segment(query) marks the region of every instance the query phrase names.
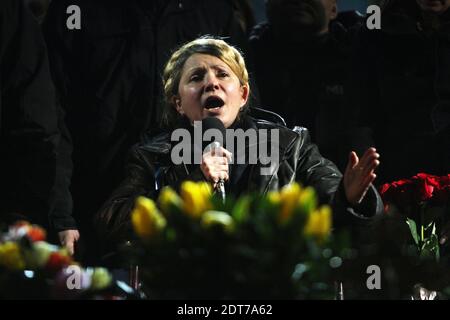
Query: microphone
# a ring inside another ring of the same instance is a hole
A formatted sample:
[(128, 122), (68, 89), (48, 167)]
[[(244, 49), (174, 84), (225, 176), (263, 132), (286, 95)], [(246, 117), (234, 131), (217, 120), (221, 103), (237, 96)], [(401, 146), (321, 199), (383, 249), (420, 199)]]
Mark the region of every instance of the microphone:
[[(215, 190), (216, 194), (218, 194), (222, 201), (223, 201), (224, 203), (226, 194), (225, 191), (225, 183), (224, 179), (218, 179), (220, 180), (216, 183)], [(206, 152), (210, 151), (210, 150), (216, 153), (217, 151), (221, 146), (220, 142), (216, 141), (213, 142), (207, 146), (207, 150)]]
[[(218, 119), (214, 117), (208, 117), (202, 120), (202, 129), (203, 133), (210, 129), (215, 129), (220, 132), (223, 144), (225, 144), (226, 131), (224, 126), (222, 122)], [(224, 179), (220, 179), (217, 183), (214, 190), (220, 197), (225, 202), (225, 183)], [(205, 147), (205, 152), (217, 150), (221, 147), (221, 142), (216, 140)]]

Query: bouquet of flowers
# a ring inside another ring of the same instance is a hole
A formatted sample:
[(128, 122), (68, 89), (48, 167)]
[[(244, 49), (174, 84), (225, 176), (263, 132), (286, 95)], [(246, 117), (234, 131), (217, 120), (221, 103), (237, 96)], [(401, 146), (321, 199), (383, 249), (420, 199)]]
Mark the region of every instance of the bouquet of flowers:
[(449, 217), (450, 175), (441, 177), (433, 176), (421, 173), (411, 178), (382, 185), (380, 191), (385, 207), (385, 214), (376, 217), (358, 233), (358, 239), (352, 243), (358, 246), (353, 249), (355, 253), (349, 258), (344, 260), (343, 266), (339, 271), (338, 279), (343, 283), (345, 298), (356, 299), (433, 299), (450, 297), (450, 262), (444, 251), (443, 241), (445, 237), (446, 223)]
[(388, 183), (381, 186), (380, 193), (385, 204), (386, 213), (397, 211), (406, 216), (406, 220), (411, 232), (412, 237), (422, 257), (429, 256), (433, 256), (438, 262), (440, 258), (440, 243), (443, 244), (447, 238), (445, 225), (450, 215), (450, 175), (440, 177), (423, 173), (419, 173), (411, 178)]
[[(402, 247), (402, 258), (409, 264), (403, 266), (401, 276), (409, 275), (409, 285), (416, 283), (417, 290), (425, 290), (420, 282), (435, 290), (442, 290), (443, 294), (450, 295), (450, 274), (448, 270), (450, 266), (448, 254), (448, 246), (447, 239), (450, 232), (449, 224), (450, 212), (450, 174), (445, 176), (436, 176), (423, 173), (419, 173), (411, 178), (392, 182), (381, 186), (380, 193), (385, 204), (386, 217), (390, 218), (400, 220), (410, 232), (409, 238)], [(430, 295), (436, 296), (436, 292), (431, 291)]]
[(5, 299), (66, 299), (85, 298), (96, 292), (101, 292), (112, 285), (112, 278), (109, 272), (103, 268), (91, 268), (85, 269), (75, 262), (65, 249), (45, 242), (46, 236), (45, 230), (37, 226), (24, 221), (20, 221), (9, 227), (8, 232), (0, 233), (0, 298)]
[(144, 288), (149, 298), (159, 299), (172, 298), (210, 298), (217, 299), (240, 298), (323, 298), (333, 299), (334, 295), (333, 270), (342, 264), (342, 250), (349, 241), (345, 234), (338, 238), (331, 235), (332, 214), (329, 206), (319, 206), (315, 192), (311, 187), (304, 188), (297, 184), (286, 186), (279, 192), (270, 192), (266, 196), (255, 194), (246, 195), (236, 199), (229, 197), (224, 201), (213, 194), (209, 184), (186, 181), (181, 186), (180, 195), (169, 187), (163, 188), (156, 202), (143, 196), (138, 198), (132, 214), (132, 223), (139, 240), (133, 245), (135, 263), (140, 266)]

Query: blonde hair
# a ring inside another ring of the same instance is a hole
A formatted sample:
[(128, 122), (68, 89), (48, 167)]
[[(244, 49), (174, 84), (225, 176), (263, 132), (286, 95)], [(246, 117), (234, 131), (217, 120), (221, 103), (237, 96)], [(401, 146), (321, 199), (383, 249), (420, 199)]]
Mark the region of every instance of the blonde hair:
[(249, 89), (249, 77), (243, 56), (238, 49), (226, 43), (225, 41), (208, 36), (204, 36), (189, 42), (183, 45), (174, 52), (166, 64), (163, 73), (163, 84), (165, 108), (164, 107), (163, 122), (166, 125), (170, 125), (178, 114), (173, 105), (173, 97), (178, 96), (178, 88), (185, 62), (194, 54), (206, 54), (214, 56), (220, 59), (227, 64), (240, 81), (241, 86), (246, 85)]

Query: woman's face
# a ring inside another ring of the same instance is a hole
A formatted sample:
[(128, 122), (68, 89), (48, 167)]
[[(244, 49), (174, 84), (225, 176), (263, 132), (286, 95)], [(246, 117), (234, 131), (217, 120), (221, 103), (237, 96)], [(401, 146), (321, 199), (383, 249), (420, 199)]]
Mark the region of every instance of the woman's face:
[(436, 14), (441, 14), (448, 10), (450, 6), (450, 0), (417, 0), (418, 3), (421, 9), (424, 11)]
[(205, 54), (194, 54), (186, 60), (183, 68), (178, 89), (178, 96), (174, 98), (177, 111), (181, 114), (186, 116), (192, 121), (199, 121), (207, 117), (216, 117), (221, 120), (226, 128), (230, 126), (235, 120), (240, 110), (245, 104), (247, 100), (249, 91), (247, 85), (241, 86), (238, 78), (226, 63), (217, 57)]

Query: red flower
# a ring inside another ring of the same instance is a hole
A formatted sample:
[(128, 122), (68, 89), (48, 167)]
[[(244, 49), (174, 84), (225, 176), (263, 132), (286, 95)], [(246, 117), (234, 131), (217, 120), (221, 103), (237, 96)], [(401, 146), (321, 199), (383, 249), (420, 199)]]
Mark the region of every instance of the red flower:
[(27, 235), (29, 239), (33, 242), (40, 241), (44, 241), (46, 238), (46, 234), (45, 230), (37, 226), (33, 226), (27, 231)]
[(442, 177), (427, 174), (423, 173), (419, 173), (410, 179), (405, 179), (382, 185), (380, 189), (380, 193), (387, 209), (389, 204), (393, 204), (403, 209), (407, 208), (409, 206), (415, 206), (426, 201), (438, 205), (447, 203), (450, 197), (450, 174)]
[(442, 203), (448, 203), (448, 202), (450, 198), (450, 173), (449, 175), (440, 177), (439, 181), (439, 185), (437, 189), (436, 191), (435, 189), (435, 197), (437, 202)]
[(416, 188), (415, 189), (417, 198), (421, 201), (427, 201), (431, 199), (432, 199), (435, 188), (439, 188), (439, 177), (422, 173), (418, 174), (412, 178), (415, 183)]
[(73, 262), (70, 256), (64, 255), (59, 252), (54, 252), (50, 254), (50, 255), (45, 266), (45, 268), (48, 272), (52, 273), (56, 273), (57, 272), (63, 268), (69, 265)]
[(380, 193), (382, 197), (385, 204), (391, 203), (401, 207), (407, 206), (411, 204), (414, 200), (414, 194), (412, 186), (413, 185), (413, 181), (409, 179), (404, 179), (397, 181), (393, 182), (382, 185), (380, 189)]

